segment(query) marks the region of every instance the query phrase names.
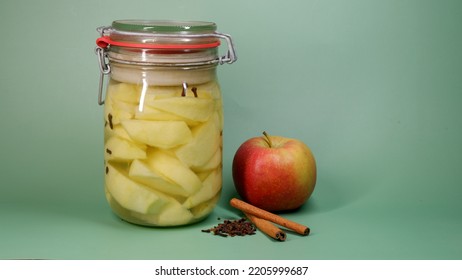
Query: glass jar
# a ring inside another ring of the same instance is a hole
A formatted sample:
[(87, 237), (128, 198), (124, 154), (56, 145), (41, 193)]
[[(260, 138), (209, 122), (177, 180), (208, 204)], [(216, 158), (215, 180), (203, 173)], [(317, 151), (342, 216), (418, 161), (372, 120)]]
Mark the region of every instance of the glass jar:
[[(104, 137), (105, 191), (107, 200), (113, 211), (121, 218), (131, 223), (149, 226), (175, 226), (193, 223), (205, 218), (212, 211), (219, 199), (222, 186), (222, 143), (223, 117), (221, 93), (216, 74), (216, 65), (235, 62), (236, 58), (230, 35), (216, 32), (216, 24), (209, 22), (187, 22), (120, 20), (112, 22), (112, 26), (97, 28), (101, 35), (97, 40), (96, 52), (98, 57), (101, 73), (98, 103), (104, 106)], [(217, 56), (221, 40), (226, 40), (229, 48), (225, 56)], [(103, 100), (104, 75), (109, 75), (109, 79), (104, 100)]]

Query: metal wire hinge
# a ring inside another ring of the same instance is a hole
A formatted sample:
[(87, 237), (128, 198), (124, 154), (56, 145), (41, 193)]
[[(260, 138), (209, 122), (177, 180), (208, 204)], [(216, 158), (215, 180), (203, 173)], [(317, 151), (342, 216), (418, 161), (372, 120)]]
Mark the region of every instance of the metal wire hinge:
[(214, 36), (222, 39), (225, 40), (228, 46), (228, 49), (225, 55), (218, 58), (219, 60), (219, 64), (221, 65), (225, 63), (231, 64), (237, 60), (237, 58), (233, 42), (231, 36), (227, 34), (215, 32)]
[[(221, 65), (225, 63), (231, 64), (237, 60), (235, 49), (230, 35), (217, 32), (212, 33), (214, 34), (198, 34), (180, 35), (183, 37), (195, 38), (214, 37), (225, 40), (228, 46), (228, 49), (225, 55), (218, 57), (215, 61), (211, 61)], [(104, 102), (103, 94), (104, 80), (105, 76), (109, 74), (111, 70), (107, 53), (107, 48), (97, 46), (95, 50), (98, 60), (100, 72), (100, 77), (98, 93), (98, 104), (103, 106)], [(115, 31), (110, 27), (103, 27), (105, 26), (97, 28), (97, 30), (101, 36), (107, 36)], [(179, 37), (175, 34), (155, 34), (152, 36), (165, 37)], [(135, 32), (131, 32), (128, 34), (138, 34)], [(147, 34), (145, 33), (138, 33), (144, 36)], [(116, 31), (119, 33), (123, 34), (123, 31)]]
[(98, 47), (95, 48), (95, 52), (97, 56), (100, 72), (100, 76), (98, 94), (98, 104), (103, 106), (104, 102), (103, 95), (104, 79), (105, 75), (108, 75), (111, 71), (111, 69), (108, 60), (106, 49), (102, 48), (98, 46)]

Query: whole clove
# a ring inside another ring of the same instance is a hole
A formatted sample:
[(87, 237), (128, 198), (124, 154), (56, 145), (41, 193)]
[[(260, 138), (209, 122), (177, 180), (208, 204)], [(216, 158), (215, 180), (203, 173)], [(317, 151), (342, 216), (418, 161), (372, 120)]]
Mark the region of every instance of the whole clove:
[(113, 118), (113, 117), (111, 113), (109, 113), (108, 116), (108, 122), (111, 130), (112, 130), (114, 126), (113, 125), (113, 120), (112, 122)]
[(192, 87), (191, 90), (193, 93), (195, 95), (193, 96), (197, 98), (198, 96), (197, 91), (197, 87)]

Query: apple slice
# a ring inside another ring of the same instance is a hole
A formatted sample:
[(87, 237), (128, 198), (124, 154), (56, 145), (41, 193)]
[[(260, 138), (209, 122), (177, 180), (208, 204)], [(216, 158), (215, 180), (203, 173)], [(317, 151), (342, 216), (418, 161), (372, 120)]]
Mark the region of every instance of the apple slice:
[(114, 100), (110, 100), (112, 101), (112, 106), (115, 111), (123, 112), (128, 115), (131, 117), (129, 118), (133, 118), (138, 107), (136, 104), (132, 104), (127, 102)]
[(134, 84), (124, 83), (110, 83), (108, 87), (107, 97), (108, 97), (115, 101), (121, 101), (136, 104), (139, 102), (140, 96), (140, 87)]
[(155, 99), (160, 99), (174, 97), (180, 97), (182, 93), (182, 86), (149, 86), (146, 92), (144, 97), (144, 101), (150, 103), (154, 102)]
[(216, 168), (221, 165), (222, 159), (222, 152), (221, 148), (218, 148), (211, 158), (204, 164), (193, 168), (193, 171), (200, 173), (212, 170)]
[(136, 110), (135, 115), (135, 119), (145, 120), (164, 121), (185, 121), (188, 126), (194, 126), (199, 124), (200, 122), (195, 121), (167, 112), (148, 106), (143, 106), (142, 111)]
[(198, 205), (205, 201), (206, 201), (212, 198), (221, 190), (222, 184), (222, 177), (221, 170), (217, 170), (214, 171), (204, 180), (202, 188), (193, 195), (187, 198), (183, 205), (189, 209)]
[(134, 115), (134, 113), (129, 111), (121, 110), (120, 111), (120, 106), (118, 109), (114, 108), (114, 103), (110, 97), (107, 97), (105, 101), (104, 112), (105, 119), (107, 123), (107, 125), (111, 128), (116, 125), (121, 123), (122, 120), (132, 119)]
[[(130, 137), (124, 128), (120, 125), (114, 125), (112, 129), (111, 129), (107, 126), (105, 130), (105, 135), (106, 139), (108, 139), (113, 136), (116, 136), (121, 138), (122, 139), (132, 142), (135, 142)], [(146, 147), (145, 144), (144, 147)]]
[(198, 177), (202, 182), (209, 176), (211, 172), (214, 172), (211, 170), (207, 170), (209, 171), (194, 171)]
[(197, 87), (197, 92), (198, 98), (215, 99), (221, 99), (220, 87), (216, 81), (206, 83), (195, 86)]
[(197, 126), (192, 129), (192, 140), (186, 144), (182, 146), (177, 148), (175, 151), (176, 156), (185, 164), (192, 168), (199, 168), (207, 163), (212, 157), (219, 148), (220, 146), (220, 132), (216, 124), (217, 120), (214, 118), (201, 125)]
[(159, 150), (153, 150), (148, 153), (148, 157), (147, 162), (149, 167), (155, 172), (162, 175), (183, 188), (188, 195), (190, 195), (194, 193), (202, 187), (202, 183), (194, 172), (190, 170), (187, 166), (175, 157), (163, 151)]
[(165, 121), (170, 121), (181, 120), (185, 119), (181, 117), (164, 111), (147, 106), (144, 106), (141, 111), (137, 110), (136, 110), (135, 114), (135, 118), (138, 119), (144, 120)]
[(160, 226), (174, 226), (187, 224), (193, 221), (194, 218), (192, 214), (189, 210), (185, 208), (178, 202), (174, 200), (170, 200), (167, 204), (163, 206), (159, 213), (146, 215), (141, 214), (133, 212), (131, 213), (131, 217), (132, 216), (143, 224), (153, 225)]
[(120, 125), (114, 125), (112, 129), (107, 125), (105, 128), (104, 132), (105, 138), (103, 139), (109, 139), (114, 136), (115, 136), (128, 141), (140, 148), (140, 149), (145, 150), (147, 149), (147, 145), (146, 145), (142, 143), (136, 142), (132, 139), (130, 137), (124, 128), (119, 124)]
[(218, 122), (220, 131), (222, 131), (224, 126), (224, 121), (223, 108), (221, 99), (220, 99), (218, 100), (217, 101), (216, 108), (216, 112), (215, 112), (218, 116)]
[(205, 201), (198, 205), (190, 209), (189, 209), (193, 215), (196, 221), (197, 220), (201, 219), (208, 215), (210, 213), (211, 213), (220, 198), (220, 193), (217, 193), (214, 197), (209, 200)]
[(186, 224), (190, 222), (194, 218), (191, 212), (176, 201), (172, 201), (164, 207), (162, 209), (158, 215), (157, 220), (158, 224), (164, 226), (170, 226)]
[(168, 201), (160, 195), (147, 187), (132, 181), (114, 166), (111, 164), (107, 164), (106, 181), (106, 186), (109, 193), (120, 205), (128, 210), (144, 214), (149, 214), (158, 213)]
[(194, 97), (188, 96), (183, 97), (173, 97), (169, 98), (157, 99), (151, 101), (145, 100), (145, 104), (154, 108), (156, 108), (166, 112), (169, 112), (182, 117), (195, 121), (203, 122), (209, 119), (211, 115), (215, 109), (215, 105), (214, 100), (208, 99), (202, 99)]
[(134, 160), (130, 166), (129, 173), (129, 177), (150, 187), (163, 192), (167, 194), (173, 195), (186, 196), (187, 194), (185, 190), (181, 187), (171, 182), (169, 182), (162, 176), (158, 174), (146, 165), (147, 164), (140, 160)]
[(146, 158), (146, 150), (132, 142), (121, 138), (116, 136), (112, 136), (106, 141), (105, 146), (105, 159), (107, 160), (124, 161), (136, 159), (142, 159)]
[(169, 149), (189, 142), (192, 138), (191, 132), (186, 123), (182, 121), (158, 121), (136, 120), (127, 120), (122, 122), (122, 125), (129, 135), (134, 140), (151, 146), (165, 149)]

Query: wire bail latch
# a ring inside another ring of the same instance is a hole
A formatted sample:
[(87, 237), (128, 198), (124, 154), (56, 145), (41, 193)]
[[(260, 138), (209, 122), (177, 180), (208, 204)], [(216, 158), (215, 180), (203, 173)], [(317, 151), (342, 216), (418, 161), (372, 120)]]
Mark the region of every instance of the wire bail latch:
[(104, 79), (105, 75), (108, 75), (111, 71), (108, 58), (107, 56), (106, 49), (102, 48), (98, 46), (98, 47), (95, 48), (95, 52), (97, 56), (100, 72), (99, 88), (98, 93), (98, 102), (99, 106), (104, 104), (103, 93)]
[[(98, 94), (98, 104), (103, 106), (104, 102), (103, 94), (104, 80), (105, 75), (111, 74), (111, 69), (107, 52), (112, 45), (114, 46), (134, 48), (151, 49), (199, 49), (214, 48), (219, 46), (220, 42), (219, 40), (223, 40), (227, 43), (228, 49), (225, 54), (205, 63), (208, 64), (212, 64), (217, 63), (221, 65), (225, 63), (231, 64), (237, 60), (237, 58), (233, 42), (231, 36), (227, 34), (216, 32), (204, 34), (183, 34), (161, 33), (132, 32), (116, 30), (110, 26), (103, 26), (96, 29), (102, 36), (96, 40), (97, 47), (94, 49), (97, 56), (100, 72), (100, 76)], [(178, 44), (153, 44), (137, 43), (121, 41), (115, 41), (110, 38), (112, 33), (119, 35), (131, 35), (151, 37), (176, 38), (198, 39), (203, 38), (215, 38), (220, 39), (215, 43), (186, 45)]]

